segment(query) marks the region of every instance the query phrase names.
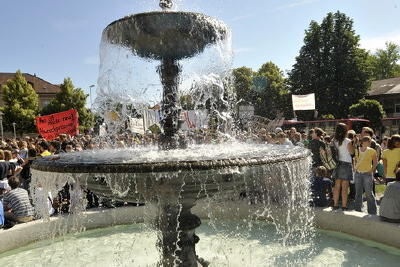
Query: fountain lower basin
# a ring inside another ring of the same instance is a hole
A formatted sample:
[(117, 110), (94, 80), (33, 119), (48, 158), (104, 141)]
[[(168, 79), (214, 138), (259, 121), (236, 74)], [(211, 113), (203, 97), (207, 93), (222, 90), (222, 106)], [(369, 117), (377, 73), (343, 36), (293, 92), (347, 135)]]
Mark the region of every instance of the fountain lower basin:
[[(195, 246), (199, 239), (194, 230), (201, 225), (200, 219), (190, 211), (198, 199), (229, 196), (236, 199), (242, 193), (254, 202), (261, 202), (267, 205), (272, 202), (283, 205), (293, 214), (303, 211), (307, 206), (309, 158), (310, 152), (304, 148), (288, 146), (229, 143), (231, 144), (194, 146), (184, 150), (159, 150), (155, 148), (89, 151), (48, 157), (35, 161), (31, 167), (36, 171), (32, 174), (38, 179), (37, 184), (47, 185), (47, 192), (54, 186), (59, 188), (67, 182), (75, 184), (75, 188), (82, 186), (100, 195), (130, 202), (143, 202), (155, 204), (153, 227), (160, 231), (159, 244), (162, 256), (162, 266), (198, 266), (199, 262), (205, 267), (209, 264), (197, 256)], [(307, 222), (309, 218), (306, 215), (303, 219)], [(296, 226), (290, 231), (297, 232)], [(283, 222), (282, 227), (287, 228)]]
[[(235, 234), (237, 223), (227, 221), (212, 225), (208, 221), (198, 228), (199, 235), (203, 241), (199, 244), (198, 248), (209, 256), (217, 266), (283, 266), (292, 265), (321, 266), (329, 262), (330, 266), (356, 265), (365, 266), (396, 266), (400, 255), (400, 251), (377, 244), (345, 235), (324, 231), (318, 233), (318, 237), (315, 242), (305, 245), (293, 245), (286, 247), (276, 240), (276, 234), (273, 226), (265, 223), (257, 223), (247, 235)], [(60, 266), (154, 266), (157, 262), (158, 257), (157, 250), (154, 244), (157, 238), (154, 232), (140, 224), (124, 225), (92, 230), (78, 234), (69, 235), (53, 240), (44, 240), (0, 255), (0, 266)], [(241, 227), (248, 227), (245, 223)], [(221, 223), (224, 225), (221, 231)]]

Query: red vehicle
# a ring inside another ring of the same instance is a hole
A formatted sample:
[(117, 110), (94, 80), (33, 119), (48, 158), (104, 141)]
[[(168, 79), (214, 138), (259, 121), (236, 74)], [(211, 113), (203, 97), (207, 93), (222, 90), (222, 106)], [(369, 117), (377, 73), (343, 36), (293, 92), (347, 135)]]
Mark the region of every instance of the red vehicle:
[(284, 121), (282, 128), (288, 129), (294, 126), (298, 130), (305, 130), (307, 131), (313, 128), (318, 127), (322, 129), (329, 134), (334, 134), (336, 125), (340, 122), (345, 123), (348, 127), (349, 130), (352, 129), (359, 133), (363, 127), (368, 126), (370, 121), (365, 119), (355, 118), (349, 118), (347, 119), (330, 119), (324, 120), (302, 121)]

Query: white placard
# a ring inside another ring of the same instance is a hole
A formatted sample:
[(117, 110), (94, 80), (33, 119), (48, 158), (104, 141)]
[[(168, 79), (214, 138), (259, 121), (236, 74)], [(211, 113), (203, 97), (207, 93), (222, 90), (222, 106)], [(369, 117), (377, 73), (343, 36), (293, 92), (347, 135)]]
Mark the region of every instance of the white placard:
[(315, 95), (313, 92), (312, 94), (302, 95), (292, 95), (292, 98), (293, 110), (315, 110)]

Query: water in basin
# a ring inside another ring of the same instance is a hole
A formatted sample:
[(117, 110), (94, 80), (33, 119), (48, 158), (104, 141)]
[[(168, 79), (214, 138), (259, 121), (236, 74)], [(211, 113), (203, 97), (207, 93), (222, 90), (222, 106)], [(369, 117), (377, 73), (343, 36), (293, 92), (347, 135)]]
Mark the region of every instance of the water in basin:
[[(388, 247), (375, 243), (328, 231), (319, 231), (314, 242), (307, 244), (293, 244), (285, 246), (280, 242), (273, 225), (265, 223), (257, 223), (253, 224), (250, 231), (243, 231), (248, 225), (241, 225), (236, 222), (228, 222), (212, 223), (206, 221), (196, 230), (202, 241), (198, 243), (198, 248), (211, 262), (211, 266), (324, 266), (398, 266), (400, 255), (400, 250)], [(155, 266), (160, 257), (156, 247), (157, 234), (142, 224), (136, 224), (92, 230), (77, 234), (73, 234), (51, 240), (41, 241), (19, 249), (5, 253), (0, 256), (0, 266), (139, 266)]]

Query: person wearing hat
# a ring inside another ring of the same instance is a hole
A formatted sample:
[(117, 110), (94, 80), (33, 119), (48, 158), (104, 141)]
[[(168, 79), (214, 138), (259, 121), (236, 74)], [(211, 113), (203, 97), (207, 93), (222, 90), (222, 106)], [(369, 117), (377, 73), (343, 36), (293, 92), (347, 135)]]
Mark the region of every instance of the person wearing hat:
[(8, 180), (6, 179), (2, 180), (0, 180), (0, 199), (2, 199), (3, 195), (10, 190), (11, 190), (10, 185), (9, 187)]
[(281, 129), (283, 128), (278, 127), (274, 129), (276, 130), (274, 131), (276, 135), (277, 134), (284, 131)]

